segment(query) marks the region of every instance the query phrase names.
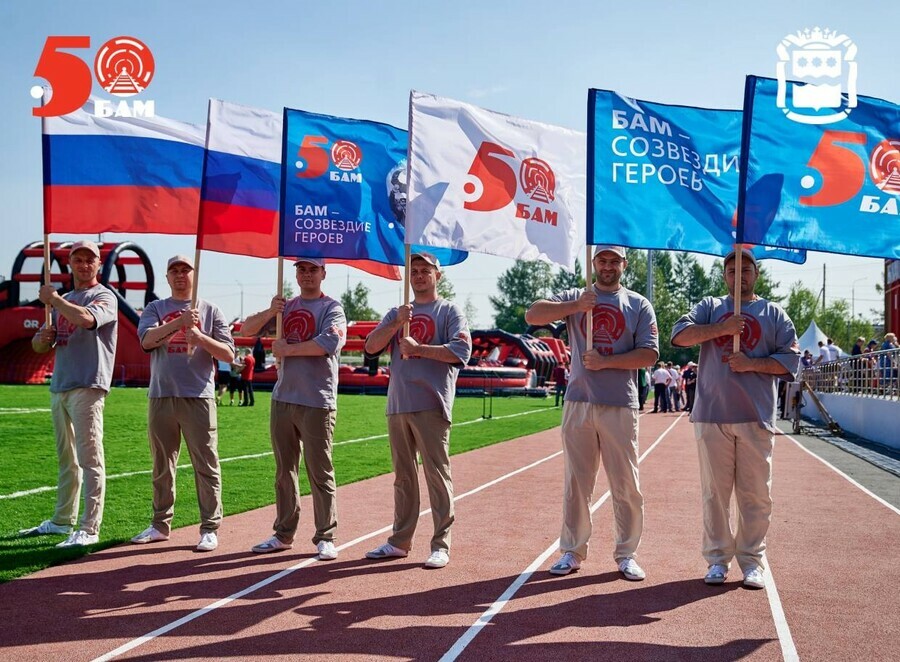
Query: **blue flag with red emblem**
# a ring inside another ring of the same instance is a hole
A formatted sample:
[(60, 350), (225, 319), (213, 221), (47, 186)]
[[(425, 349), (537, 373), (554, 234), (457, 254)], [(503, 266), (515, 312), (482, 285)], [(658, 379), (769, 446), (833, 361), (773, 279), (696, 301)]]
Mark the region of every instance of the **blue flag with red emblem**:
[(826, 107), (813, 108), (806, 114), (795, 112), (787, 101), (790, 89), (800, 101), (810, 96), (794, 90), (815, 85), (748, 76), (746, 81), (738, 237), (753, 244), (882, 258), (900, 258), (900, 106), (879, 99), (855, 95), (837, 99), (845, 109), (837, 113)]
[[(280, 254), (323, 258), (366, 259), (386, 264), (401, 265), (405, 263), (404, 237), (407, 194), (407, 160), (408, 132), (383, 123), (322, 115), (284, 108), (280, 236)], [(468, 257), (464, 251), (413, 246), (411, 251), (426, 250), (436, 256), (442, 265), (455, 264)]]
[[(741, 111), (709, 109), (649, 102), (626, 97), (611, 91), (591, 89), (589, 93), (587, 243), (621, 245), (635, 248), (688, 251), (725, 256), (734, 246), (739, 177), (738, 171), (742, 118)], [(748, 245), (758, 259), (770, 258), (799, 263), (806, 262), (806, 252)]]

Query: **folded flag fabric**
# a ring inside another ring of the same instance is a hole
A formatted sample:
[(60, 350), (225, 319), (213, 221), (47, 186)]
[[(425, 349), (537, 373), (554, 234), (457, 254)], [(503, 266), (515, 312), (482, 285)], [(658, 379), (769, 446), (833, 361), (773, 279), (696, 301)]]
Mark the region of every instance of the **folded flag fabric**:
[(204, 127), (160, 117), (97, 117), (94, 113), (94, 101), (92, 97), (83, 108), (68, 115), (42, 118), (42, 132), (45, 233), (72, 233), (83, 234), (107, 232), (178, 234), (194, 234), (197, 229), (205, 138)]
[[(647, 249), (690, 251), (725, 256), (735, 244), (742, 112), (656, 103), (626, 97), (612, 91), (593, 89), (589, 91), (588, 172), (588, 241), (592, 244), (611, 244)], [(805, 251), (753, 246), (752, 250), (758, 259), (772, 258), (801, 263), (806, 259)]]
[[(343, 259), (366, 259), (390, 265), (405, 264), (404, 240), (407, 205), (407, 132), (383, 123), (322, 115), (285, 108), (284, 120), (280, 254)], [(425, 250), (434, 253), (443, 264), (455, 264), (465, 259), (467, 253), (432, 247), (414, 247), (412, 251)]]
[(498, 113), (454, 100), (414, 91), (410, 94), (410, 179), (409, 208), (407, 216), (408, 241), (524, 260), (543, 259), (571, 270), (584, 244), (586, 136), (576, 131)]
[[(838, 94), (832, 100), (815, 85), (750, 76), (746, 80), (738, 236), (745, 241), (763, 245), (883, 258), (900, 259), (900, 106), (873, 97), (855, 96), (855, 107)], [(803, 114), (791, 109), (791, 103), (809, 106)], [(837, 113), (831, 105), (847, 106)]]

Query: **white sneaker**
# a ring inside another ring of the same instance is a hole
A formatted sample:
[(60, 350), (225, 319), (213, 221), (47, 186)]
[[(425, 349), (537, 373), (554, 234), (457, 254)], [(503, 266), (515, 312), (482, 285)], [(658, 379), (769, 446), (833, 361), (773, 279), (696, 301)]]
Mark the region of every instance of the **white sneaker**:
[(385, 543), (377, 548), (366, 553), (365, 556), (369, 559), (383, 559), (396, 557), (397, 558), (402, 558), (408, 555), (407, 551), (394, 546), (389, 543)]
[(432, 552), (424, 564), (426, 568), (443, 568), (448, 564), (450, 559), (447, 551), (443, 550), (437, 550)]
[(99, 534), (90, 534), (82, 530), (77, 530), (71, 534), (62, 542), (56, 545), (56, 547), (61, 548), (79, 546), (85, 546), (95, 544), (99, 542)]
[(581, 568), (581, 562), (572, 552), (566, 552), (561, 557), (550, 569), (549, 572), (554, 575), (563, 576)]
[(67, 525), (58, 525), (49, 520), (45, 520), (35, 527), (28, 528), (19, 530), (19, 536), (53, 535), (69, 535), (72, 531), (72, 527)]
[(619, 570), (625, 578), (631, 581), (640, 581), (646, 578), (646, 572), (639, 566), (633, 558), (626, 558), (619, 562), (618, 566)]
[(712, 564), (709, 568), (707, 573), (704, 578), (704, 582), (709, 585), (718, 585), (723, 584), (726, 580), (728, 571), (728, 567), (723, 564)]
[(156, 530), (152, 525), (131, 539), (131, 543), (136, 544), (148, 544), (148, 543), (164, 541), (169, 539), (168, 535)]
[(756, 567), (744, 572), (743, 585), (750, 588), (760, 589), (765, 588), (765, 578), (761, 568)]
[(323, 540), (317, 544), (318, 560), (333, 560), (337, 558), (338, 554), (333, 541)]
[(207, 532), (201, 534), (200, 540), (196, 548), (199, 551), (214, 551), (218, 546), (217, 534), (214, 532)]
[(256, 545), (251, 548), (251, 551), (255, 553), (270, 553), (292, 549), (292, 543), (284, 543), (275, 536), (272, 536), (261, 543)]

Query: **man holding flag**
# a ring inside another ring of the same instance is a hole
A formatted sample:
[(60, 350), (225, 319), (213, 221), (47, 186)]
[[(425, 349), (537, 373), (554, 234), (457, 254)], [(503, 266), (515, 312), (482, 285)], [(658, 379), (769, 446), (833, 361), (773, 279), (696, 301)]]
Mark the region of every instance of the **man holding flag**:
[(97, 281), (102, 262), (99, 248), (92, 241), (77, 241), (72, 246), (68, 254), (73, 276), (73, 289), (61, 297), (54, 285), (47, 283), (40, 288), (39, 299), (53, 308), (53, 326), (41, 328), (31, 342), (36, 353), (45, 353), (55, 348), (55, 361), (50, 390), (59, 466), (56, 509), (52, 518), (35, 527), (20, 531), (20, 535), (68, 534), (77, 520), (79, 492), (83, 482), (84, 507), (78, 529), (56, 546), (61, 547), (90, 545), (98, 542), (104, 504), (105, 484), (105, 468), (103, 442), (103, 408), (111, 383), (117, 343), (117, 301), (113, 293)]
[(471, 355), (472, 345), (465, 316), (455, 304), (438, 297), (437, 284), (441, 276), (439, 261), (433, 254), (421, 252), (411, 255), (409, 271), (414, 301), (391, 310), (367, 338), (365, 348), (367, 358), (375, 358), (391, 346), (391, 375), (388, 390), (387, 416), (393, 466), (395, 471), (393, 532), (386, 543), (365, 554), (370, 560), (408, 556), (419, 515), (419, 492), (416, 453), (420, 453), (431, 502), (434, 531), (431, 541), (431, 553), (425, 563), (428, 568), (442, 568), (448, 564), (451, 540), (450, 529), (454, 521), (453, 490), (449, 453), (451, 418), (457, 376), (460, 368), (466, 365)]
[[(700, 344), (701, 349), (696, 397), (691, 414), (699, 451), (703, 514), (702, 552), (709, 566), (704, 580), (708, 585), (725, 583), (731, 560), (736, 557), (744, 576), (743, 585), (752, 588), (765, 588), (764, 566), (765, 540), (771, 517), (771, 463), (774, 446), (776, 381), (778, 377), (793, 380), (798, 370), (800, 352), (793, 323), (781, 307), (756, 295), (754, 290), (759, 274), (757, 262), (751, 251), (743, 248), (740, 274), (736, 273), (736, 254), (733, 250), (724, 259), (724, 276), (729, 295), (720, 297), (706, 297), (678, 320), (672, 331), (671, 345), (685, 347)], [(730, 527), (730, 503), (734, 492), (740, 516), (736, 533)], [(736, 282), (740, 284), (741, 314), (735, 317), (734, 295)], [(740, 351), (732, 352), (734, 335), (740, 335)]]
[[(599, 245), (594, 251), (593, 265), (597, 278), (591, 290), (573, 289), (533, 303), (525, 315), (526, 322), (533, 325), (543, 325), (565, 318), (572, 351), (571, 374), (565, 397), (562, 427), (562, 440), (565, 458), (565, 484), (562, 532), (560, 538), (561, 558), (550, 569), (551, 574), (566, 575), (579, 569), (587, 556), (592, 527), (590, 506), (599, 465), (602, 460), (614, 500), (616, 545), (613, 557), (625, 579), (636, 581), (644, 579), (646, 574), (634, 559), (642, 535), (643, 499), (639, 486), (638, 463), (638, 412), (637, 370), (655, 362), (658, 357), (658, 333), (654, 309), (646, 298), (623, 287), (619, 281), (627, 267), (626, 252), (623, 246)], [(591, 310), (593, 329), (591, 345), (587, 350), (586, 315)]]
[(340, 351), (346, 341), (346, 318), (341, 304), (323, 293), (320, 287), (327, 273), (322, 259), (303, 257), (294, 262), (300, 295), (287, 301), (281, 296), (274, 297), (269, 308), (246, 318), (241, 333), (250, 337), (259, 333), (272, 320), (283, 314), (283, 335), (272, 345), (273, 353), (282, 362), (272, 397), (270, 420), (270, 435), (276, 463), (275, 493), (276, 497), (276, 514), (274, 535), (251, 548), (254, 553), (268, 553), (291, 549), (300, 518), (300, 500), (298, 486), (299, 461), (304, 458), (312, 495), (316, 531), (313, 539), (320, 561), (338, 558), (333, 541), (337, 525), (336, 486), (332, 455), (333, 434), (335, 425)]
[(131, 539), (131, 543), (142, 544), (168, 540), (174, 511), (176, 467), (183, 433), (194, 470), (201, 521), (198, 551), (213, 551), (218, 545), (217, 532), (222, 518), (221, 477), (217, 445), (217, 424), (215, 398), (216, 359), (232, 363), (235, 358), (234, 343), (225, 317), (219, 307), (200, 299), (195, 309), (191, 307), (194, 273), (193, 263), (187, 256), (177, 255), (169, 259), (167, 265), (167, 280), (172, 292), (172, 297), (151, 302), (141, 315), (138, 332), (142, 348), (151, 354), (151, 377), (148, 412), (148, 434), (153, 465), (153, 520), (149, 527)]

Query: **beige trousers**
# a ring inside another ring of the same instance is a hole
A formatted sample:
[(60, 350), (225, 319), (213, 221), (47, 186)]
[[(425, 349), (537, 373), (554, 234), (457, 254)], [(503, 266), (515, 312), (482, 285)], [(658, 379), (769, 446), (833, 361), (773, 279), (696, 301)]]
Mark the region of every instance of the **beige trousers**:
[(638, 411), (631, 408), (569, 401), (565, 401), (562, 425), (562, 438), (565, 461), (563, 520), (560, 542), (560, 551), (573, 553), (582, 560), (587, 557), (592, 528), (590, 509), (599, 466), (602, 460), (610, 488), (614, 515), (615, 548), (614, 557), (617, 562), (634, 556), (641, 540), (643, 521), (643, 498), (640, 491), (638, 465)]
[(394, 487), (394, 517), (393, 532), (387, 542), (406, 551), (410, 550), (419, 515), (420, 502), (416, 451), (421, 455), (424, 474), (428, 490), (434, 528), (434, 533), (431, 542), (431, 551), (444, 550), (449, 552), (451, 541), (450, 529), (454, 519), (453, 489), (449, 455), (449, 441), (451, 424), (444, 419), (439, 409), (387, 416), (392, 459), (395, 474)]
[(332, 446), (336, 412), (273, 400), (271, 404), (270, 423), (270, 435), (276, 463), (275, 489), (276, 503), (276, 518), (273, 527), (277, 538), (284, 543), (292, 543), (299, 523), (300, 515), (300, 499), (298, 483), (300, 459), (304, 457), (313, 503), (313, 511), (316, 531), (312, 541), (314, 545), (323, 540), (334, 541), (337, 524), (336, 493), (335, 475), (332, 458)]
[[(695, 433), (698, 443), (703, 514), (702, 554), (709, 565), (716, 564), (728, 565), (735, 556), (743, 572), (756, 567), (764, 568), (765, 540), (771, 517), (772, 508), (771, 487), (774, 437), (770, 431), (756, 423), (729, 424), (695, 423)], [(738, 514), (736, 531), (732, 528), (730, 507), (732, 492), (736, 499)]]
[(201, 533), (217, 531), (222, 520), (221, 476), (217, 445), (217, 423), (215, 402), (212, 398), (194, 398), (165, 397), (149, 399), (148, 416), (148, 434), (153, 465), (152, 471), (153, 497), (153, 526), (162, 533), (169, 534), (174, 511), (176, 492), (176, 468), (183, 434), (194, 471), (195, 484), (201, 518), (200, 529)]
[(83, 484), (84, 507), (78, 528), (92, 535), (99, 534), (103, 514), (105, 487), (105, 462), (103, 444), (103, 414), (106, 393), (102, 390), (93, 388), (78, 388), (63, 392), (51, 394), (51, 414), (54, 425), (59, 465), (56, 508), (52, 520), (55, 525), (74, 526), (78, 517), (79, 503), (78, 497)]

